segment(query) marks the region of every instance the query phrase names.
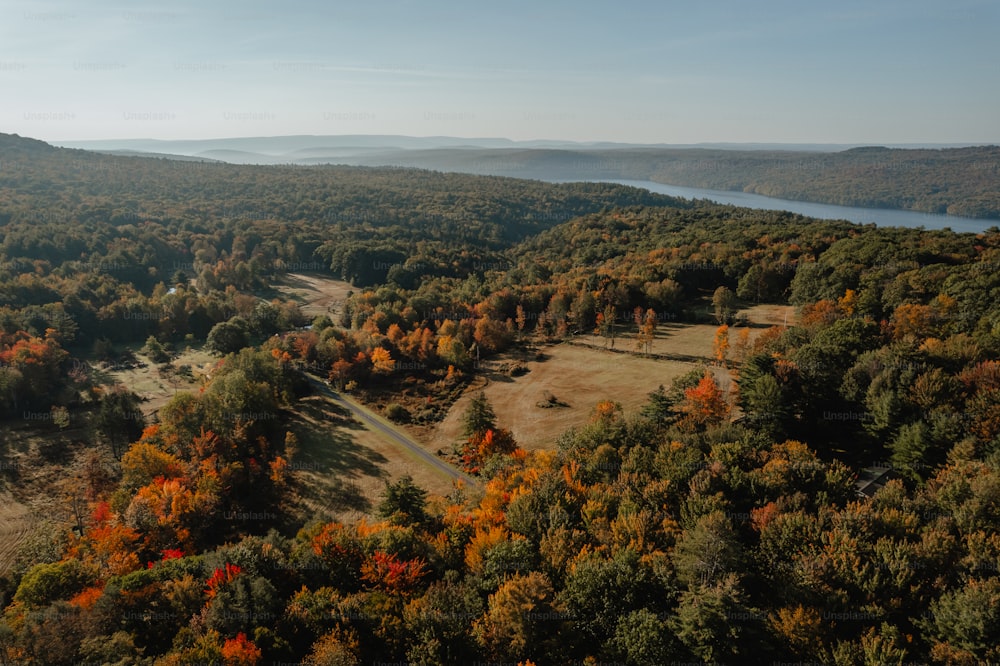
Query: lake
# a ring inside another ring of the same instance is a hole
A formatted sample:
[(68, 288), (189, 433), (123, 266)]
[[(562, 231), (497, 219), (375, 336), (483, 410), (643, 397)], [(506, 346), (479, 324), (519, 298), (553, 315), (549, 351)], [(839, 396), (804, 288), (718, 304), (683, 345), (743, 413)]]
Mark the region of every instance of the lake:
[(706, 199), (719, 203), (764, 210), (783, 210), (815, 218), (845, 220), (861, 224), (873, 223), (879, 226), (897, 226), (914, 228), (939, 229), (949, 228), (954, 231), (980, 233), (991, 227), (1000, 227), (1000, 220), (979, 219), (902, 210), (853, 207), (787, 200), (736, 191), (723, 191), (668, 185), (651, 181), (629, 180), (601, 181), (610, 182), (643, 188), (653, 192), (688, 199)]

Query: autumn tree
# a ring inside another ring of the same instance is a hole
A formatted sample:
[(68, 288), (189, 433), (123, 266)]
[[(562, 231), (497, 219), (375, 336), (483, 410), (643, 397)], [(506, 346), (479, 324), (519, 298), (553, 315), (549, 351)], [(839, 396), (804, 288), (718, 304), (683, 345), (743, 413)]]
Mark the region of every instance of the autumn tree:
[(370, 359), (374, 370), (377, 374), (383, 375), (387, 375), (391, 373), (395, 367), (395, 363), (391, 357), (390, 352), (386, 349), (381, 347), (377, 347), (371, 351)]
[(729, 407), (713, 375), (706, 370), (702, 378), (695, 387), (684, 390), (685, 402), (684, 409), (686, 413), (684, 420), (687, 424), (697, 427), (704, 427), (720, 423), (729, 415)]
[(726, 324), (721, 324), (717, 330), (713, 342), (713, 355), (715, 359), (722, 367), (726, 367), (726, 362), (729, 350), (729, 326)]
[(552, 584), (542, 572), (532, 572), (525, 575), (515, 575), (502, 584), (498, 590), (490, 596), (486, 613), (474, 623), (472, 633), (489, 657), (503, 661), (520, 661), (528, 659), (541, 659), (554, 641), (553, 627), (558, 625), (560, 615)]
[(517, 449), (517, 444), (509, 430), (502, 428), (491, 428), (481, 432), (473, 433), (463, 445), (460, 454), (464, 470), (472, 474), (479, 473), (485, 463), (495, 456), (513, 454)]

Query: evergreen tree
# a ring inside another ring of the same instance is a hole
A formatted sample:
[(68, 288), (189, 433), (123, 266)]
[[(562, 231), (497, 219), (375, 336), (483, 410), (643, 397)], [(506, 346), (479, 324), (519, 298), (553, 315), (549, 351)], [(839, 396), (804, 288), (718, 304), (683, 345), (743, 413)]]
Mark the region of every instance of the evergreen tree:
[(463, 416), (463, 433), (465, 437), (481, 436), (488, 430), (496, 430), (496, 416), (484, 392), (480, 391), (477, 395), (473, 397)]

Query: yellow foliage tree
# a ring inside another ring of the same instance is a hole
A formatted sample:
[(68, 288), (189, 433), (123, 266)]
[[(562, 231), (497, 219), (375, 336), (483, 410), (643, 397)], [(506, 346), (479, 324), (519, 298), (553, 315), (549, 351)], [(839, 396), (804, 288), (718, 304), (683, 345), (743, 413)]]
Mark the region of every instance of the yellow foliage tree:
[(372, 351), (370, 356), (374, 371), (379, 374), (388, 374), (392, 372), (395, 366), (395, 363), (389, 351), (381, 347), (377, 347)]
[(713, 343), (713, 354), (717, 362), (724, 367), (726, 367), (726, 361), (729, 349), (729, 326), (723, 323), (716, 331)]

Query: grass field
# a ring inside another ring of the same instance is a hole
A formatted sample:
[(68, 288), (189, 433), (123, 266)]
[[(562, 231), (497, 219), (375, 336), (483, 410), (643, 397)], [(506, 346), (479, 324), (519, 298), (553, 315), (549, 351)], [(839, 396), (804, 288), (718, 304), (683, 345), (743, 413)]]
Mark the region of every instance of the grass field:
[[(560, 434), (573, 427), (586, 423), (595, 404), (602, 400), (618, 401), (627, 413), (636, 411), (647, 401), (649, 393), (661, 385), (669, 386), (673, 379), (697, 367), (699, 363), (645, 358), (636, 355), (615, 353), (598, 348), (565, 344), (542, 347), (545, 361), (525, 361), (529, 373), (513, 378), (491, 374), (484, 390), (497, 416), (498, 425), (509, 429), (522, 447), (527, 449), (552, 448)], [(446, 418), (424, 436), (441, 448), (461, 440), (461, 419), (469, 402), (478, 389), (474, 387), (453, 405)], [(549, 393), (566, 406), (552, 407), (538, 407)], [(713, 368), (721, 385), (728, 388), (728, 374), (723, 368)]]
[[(528, 374), (512, 378), (488, 372), (486, 384), (477, 382), (452, 407), (444, 421), (420, 434), (430, 445), (445, 448), (461, 440), (461, 419), (472, 396), (480, 390), (484, 390), (494, 409), (499, 425), (510, 429), (521, 446), (529, 449), (553, 447), (559, 436), (570, 428), (587, 422), (595, 403), (607, 399), (619, 402), (626, 413), (638, 411), (660, 384), (668, 387), (673, 379), (701, 365), (709, 365), (721, 388), (729, 395), (732, 373), (712, 363), (712, 345), (717, 327), (712, 325), (664, 324), (659, 327), (650, 353), (666, 358), (650, 358), (637, 354), (634, 336), (618, 337), (614, 351), (606, 350), (603, 338), (591, 335), (577, 336), (571, 343), (543, 347), (544, 361), (527, 360)], [(795, 315), (793, 306), (764, 305), (744, 310), (751, 324), (751, 341), (770, 325), (792, 324)], [(543, 408), (536, 405), (550, 393), (568, 406)]]
[[(98, 380), (107, 385), (122, 384), (143, 398), (142, 410), (147, 419), (169, 401), (178, 392), (195, 390), (200, 386), (202, 378), (210, 373), (219, 358), (199, 348), (187, 348), (169, 363), (175, 369), (165, 374), (146, 357), (136, 351), (137, 358), (142, 361), (145, 367), (126, 368), (112, 368), (99, 371)], [(190, 377), (180, 375), (175, 371), (186, 365), (191, 369)]]
[(285, 298), (290, 298), (298, 303), (302, 312), (311, 319), (323, 314), (332, 316), (340, 311), (341, 307), (349, 292), (358, 290), (349, 283), (320, 275), (301, 273), (289, 273), (273, 286), (275, 290), (282, 294)]

